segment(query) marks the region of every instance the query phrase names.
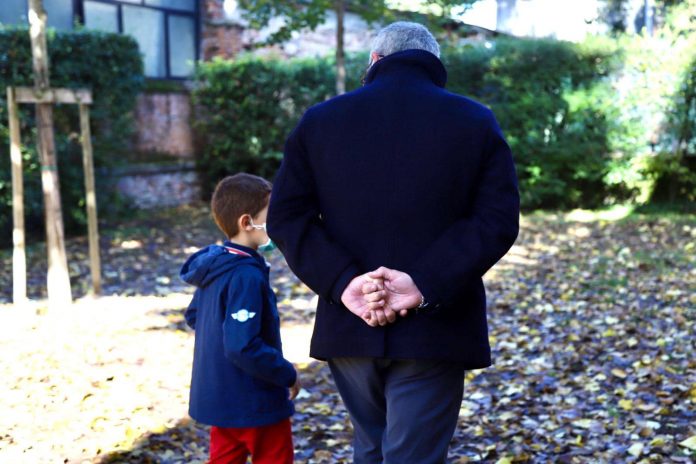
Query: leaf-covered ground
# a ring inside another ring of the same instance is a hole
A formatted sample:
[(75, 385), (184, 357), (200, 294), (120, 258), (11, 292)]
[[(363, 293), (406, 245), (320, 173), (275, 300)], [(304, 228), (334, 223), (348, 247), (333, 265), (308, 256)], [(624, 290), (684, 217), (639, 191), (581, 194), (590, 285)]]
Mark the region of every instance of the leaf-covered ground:
[[(486, 276), (495, 367), (468, 373), (459, 424), (450, 451), (451, 462), (628, 463), (694, 462), (696, 445), (696, 221), (694, 217), (638, 217), (620, 221), (570, 220), (567, 216), (539, 215), (524, 218), (519, 240), (505, 259)], [(104, 228), (101, 239), (105, 296), (95, 300), (84, 296), (89, 282), (85, 239), (70, 239), (69, 251), (76, 304), (61, 311), (47, 312), (40, 302), (23, 309), (8, 305), (11, 294), (11, 251), (0, 251), (0, 312), (5, 318), (0, 330), (0, 462), (5, 463), (185, 463), (204, 462), (207, 455), (207, 429), (188, 420), (186, 413), (193, 336), (183, 323), (182, 312), (192, 290), (177, 279), (178, 267), (189, 253), (219, 237), (202, 206), (143, 216), (129, 223)], [(288, 271), (280, 254), (272, 255), (272, 278), (279, 298), (286, 355), (299, 365), (304, 383), (293, 422), (297, 463), (349, 463), (351, 427), (325, 365), (306, 358), (315, 296)], [(37, 244), (29, 252), (29, 281), (31, 298), (44, 297), (45, 249)]]

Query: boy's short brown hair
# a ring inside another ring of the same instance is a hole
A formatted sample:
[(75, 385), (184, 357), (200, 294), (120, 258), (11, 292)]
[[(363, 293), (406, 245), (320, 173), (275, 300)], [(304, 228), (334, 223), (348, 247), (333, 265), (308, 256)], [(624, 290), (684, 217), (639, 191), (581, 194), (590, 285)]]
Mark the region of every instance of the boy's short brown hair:
[(248, 214), (254, 217), (268, 205), (272, 184), (267, 180), (257, 176), (245, 173), (239, 173), (224, 178), (218, 183), (212, 196), (211, 207), (213, 218), (220, 229), (230, 238), (239, 233), (238, 220), (243, 214)]

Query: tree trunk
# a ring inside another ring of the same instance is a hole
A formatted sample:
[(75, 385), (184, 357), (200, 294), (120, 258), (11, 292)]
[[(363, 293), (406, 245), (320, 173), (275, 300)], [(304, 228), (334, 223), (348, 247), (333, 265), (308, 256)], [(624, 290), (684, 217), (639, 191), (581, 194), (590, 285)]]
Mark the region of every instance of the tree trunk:
[(344, 27), (345, 5), (345, 0), (336, 0), (336, 16), (337, 20), (336, 35), (336, 91), (337, 95), (345, 94), (345, 81), (346, 77), (345, 62), (344, 39)]
[(645, 34), (650, 37), (654, 36), (653, 35), (653, 9), (652, 0), (644, 0), (644, 5), (645, 27)]
[[(47, 290), (50, 308), (59, 308), (71, 303), (72, 297), (64, 241), (64, 232), (53, 127), (53, 109), (50, 103), (38, 103), (36, 107), (36, 118), (38, 130), (38, 146), (41, 163), (48, 257), (48, 265)], [(35, 87), (40, 91), (47, 91), (50, 87), (48, 56), (46, 40), (46, 15), (42, 0), (29, 0), (30, 37), (31, 41)]]

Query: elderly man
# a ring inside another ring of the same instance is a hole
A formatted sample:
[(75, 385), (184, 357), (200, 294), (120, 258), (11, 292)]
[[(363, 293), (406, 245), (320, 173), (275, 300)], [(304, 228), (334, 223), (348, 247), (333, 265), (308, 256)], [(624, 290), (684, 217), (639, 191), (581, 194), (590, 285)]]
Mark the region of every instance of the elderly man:
[(444, 90), (448, 73), (439, 59), (439, 45), (427, 29), (419, 24), (397, 22), (381, 30), (375, 40), (366, 77), (361, 88), (309, 108), (287, 139), (284, 160), (275, 181), (268, 217), (269, 233), (298, 277), (320, 296), (310, 354), (317, 359), (327, 360), (354, 426), (354, 459), (355, 463), (419, 464), (444, 463), (460, 410), (465, 370), (490, 366), (483, 274), (507, 252), (517, 238), (519, 209), (518, 187), (511, 152), (491, 111), (477, 102)]

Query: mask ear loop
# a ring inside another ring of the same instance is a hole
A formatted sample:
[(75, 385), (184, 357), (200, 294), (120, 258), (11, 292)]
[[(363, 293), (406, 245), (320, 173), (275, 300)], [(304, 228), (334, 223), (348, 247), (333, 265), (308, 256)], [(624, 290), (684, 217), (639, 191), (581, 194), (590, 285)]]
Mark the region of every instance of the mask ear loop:
[(266, 231), (267, 230), (267, 226), (265, 222), (263, 225), (255, 225), (252, 218), (251, 220), (250, 218), (250, 224), (252, 227), (253, 228), (257, 230), (262, 230)]

